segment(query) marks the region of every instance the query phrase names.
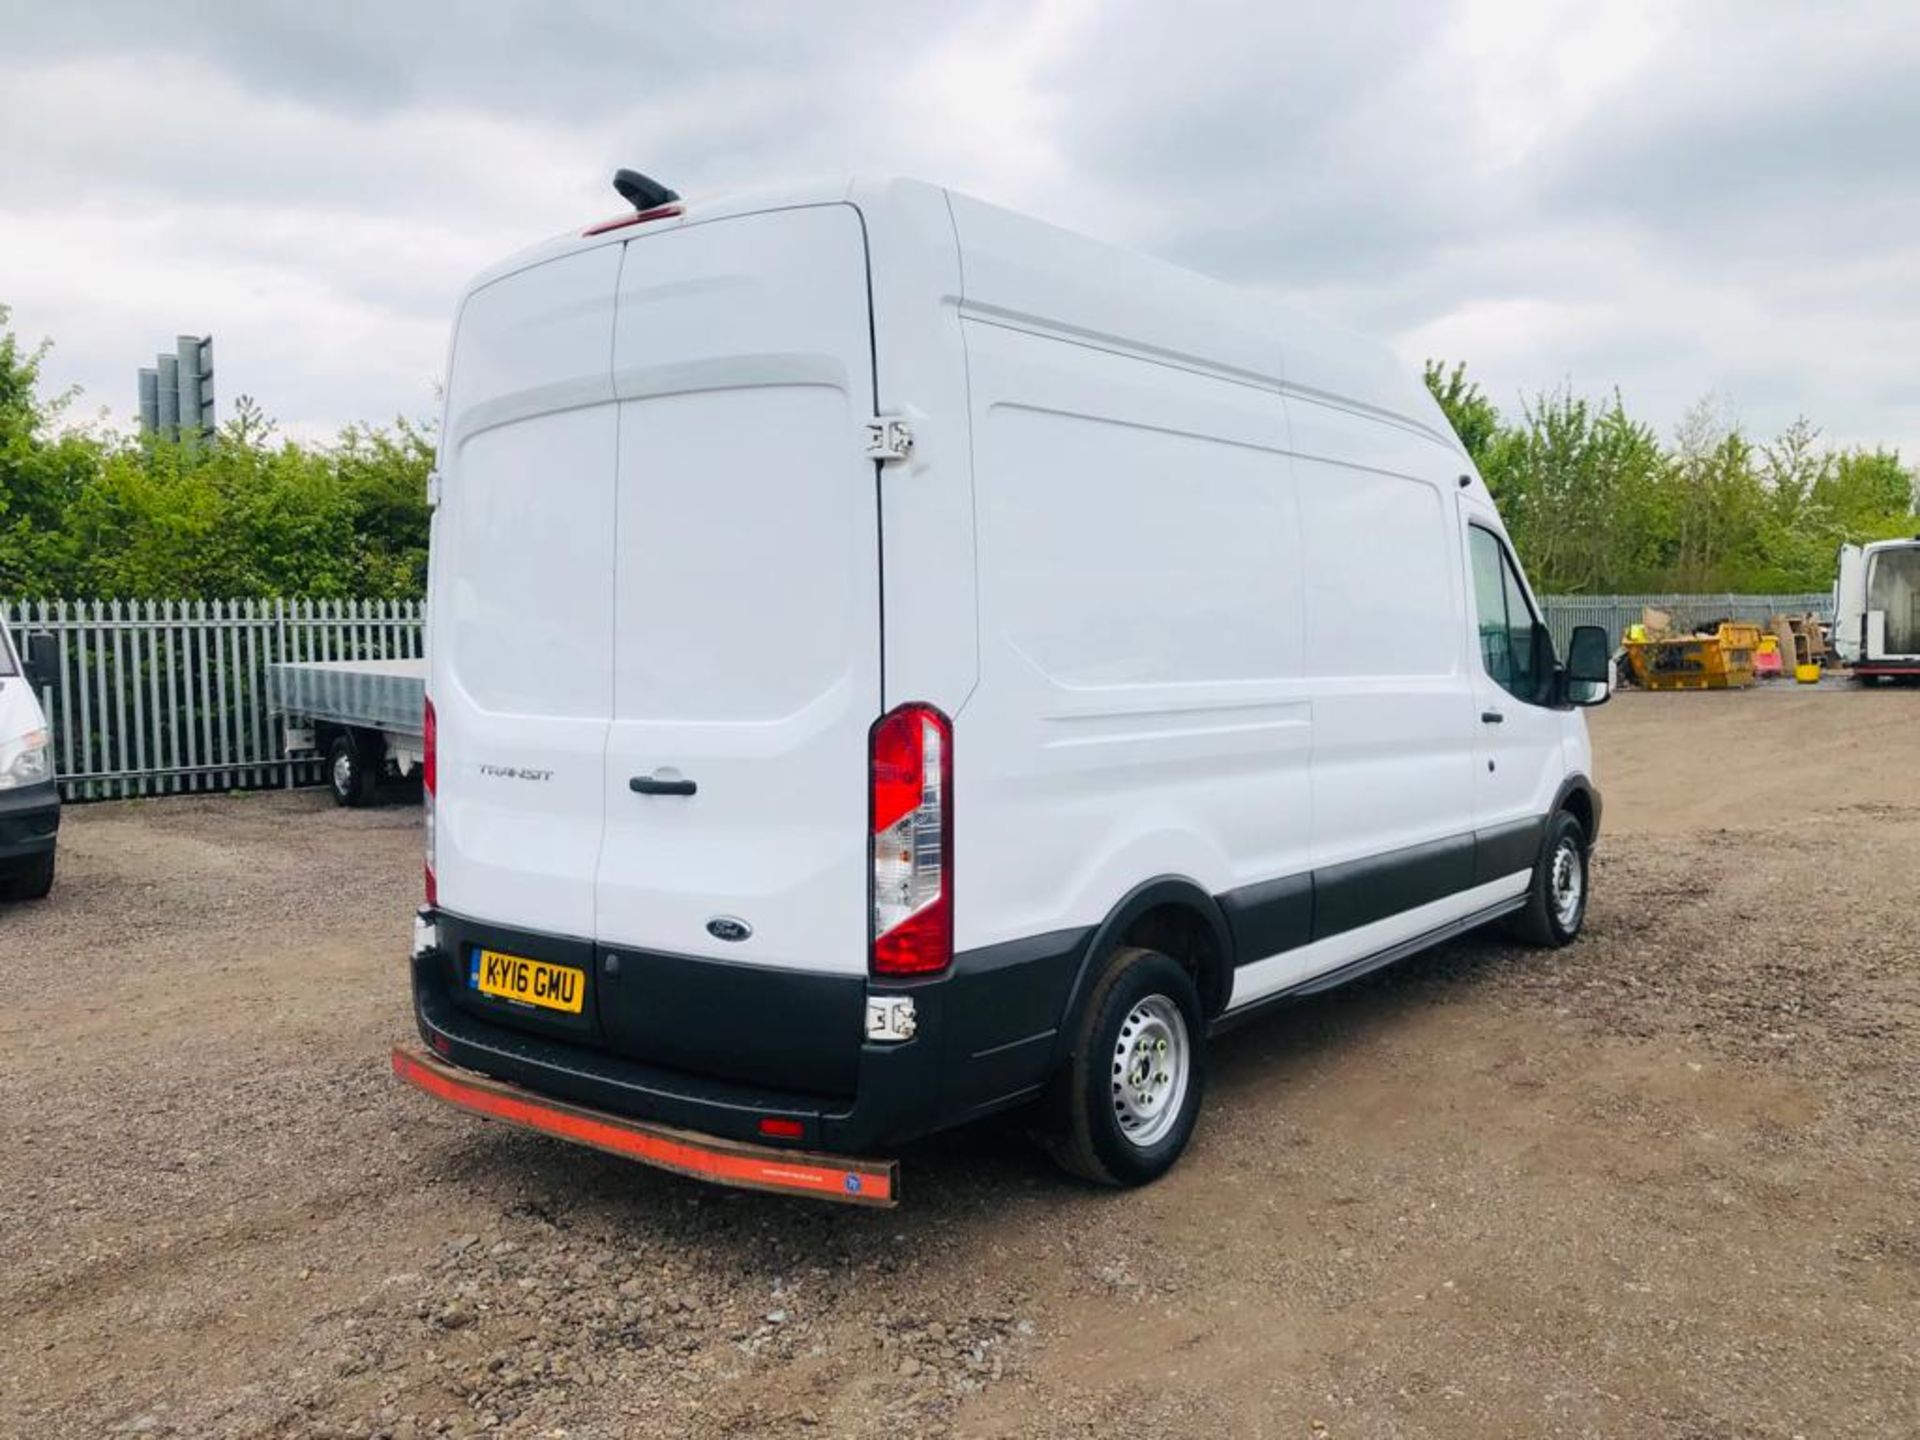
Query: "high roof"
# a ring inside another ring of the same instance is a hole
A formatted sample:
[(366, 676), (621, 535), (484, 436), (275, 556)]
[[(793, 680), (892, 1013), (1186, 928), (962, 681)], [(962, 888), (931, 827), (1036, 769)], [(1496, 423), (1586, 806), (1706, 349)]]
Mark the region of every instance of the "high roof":
[[(805, 181), (721, 197), (684, 199), (684, 213), (644, 222), (646, 231), (694, 225), (727, 216), (838, 202), (856, 203), (871, 225), (886, 225), (889, 211), (941, 197), (949, 209), (962, 253), (963, 305), (971, 313), (1032, 325), (1179, 365), (1391, 417), (1458, 451), (1452, 430), (1419, 379), (1382, 343), (1303, 314), (1267, 296), (964, 195), (910, 179), (840, 178)], [(468, 291), (565, 253), (636, 238), (640, 227), (622, 227), (595, 235), (573, 230), (525, 249), (476, 276)], [(620, 215), (618, 200), (609, 200), (608, 215)]]

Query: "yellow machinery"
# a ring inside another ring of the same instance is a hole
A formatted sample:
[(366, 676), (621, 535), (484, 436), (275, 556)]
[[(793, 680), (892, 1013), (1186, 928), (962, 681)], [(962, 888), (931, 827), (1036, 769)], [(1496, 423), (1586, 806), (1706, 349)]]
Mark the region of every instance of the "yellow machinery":
[(1754, 682), (1754, 652), (1760, 641), (1759, 627), (1741, 622), (1726, 622), (1712, 635), (1650, 637), (1643, 626), (1630, 626), (1625, 643), (1629, 666), (1636, 682), (1648, 690), (1675, 690), (1745, 688)]

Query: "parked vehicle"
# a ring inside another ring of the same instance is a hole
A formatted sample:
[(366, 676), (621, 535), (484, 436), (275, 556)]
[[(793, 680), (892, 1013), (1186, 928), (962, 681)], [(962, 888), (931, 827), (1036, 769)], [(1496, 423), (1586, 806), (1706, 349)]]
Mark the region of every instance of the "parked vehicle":
[(420, 774), (423, 758), (423, 726), (426, 665), (423, 659), (276, 663), (270, 667), (271, 705), (282, 718), (288, 754), (318, 753), (324, 758), (327, 781), (337, 804), (362, 806), (375, 798), (383, 781), (406, 779)]
[(1920, 538), (1893, 540), (1841, 547), (1835, 589), (1834, 648), (1859, 679), (1920, 676)]
[(887, 1152), (912, 1137), (1024, 1105), (1066, 1168), (1099, 1182), (1136, 1185), (1168, 1170), (1194, 1133), (1215, 1030), (1499, 918), (1549, 947), (1580, 932), (1601, 808), (1581, 706), (1607, 697), (1608, 637), (1583, 626), (1562, 666), (1489, 496), (1428, 393), (1383, 347), (1306, 321), (1262, 298), (919, 182), (854, 183), (695, 206), (629, 175), (637, 212), (517, 256), (474, 281), (456, 318), (431, 543), (426, 731), (427, 875), (412, 964), (422, 1050), (395, 1052), (396, 1072), (450, 1103), (713, 1179), (890, 1204), (899, 1187)]
[(46, 897), (54, 881), (60, 804), (55, 778), (52, 738), (36, 691), (54, 685), (59, 673), (55, 638), (48, 634), (29, 635), (24, 655), (16, 646), (4, 620), (0, 617), (0, 900), (19, 901)]

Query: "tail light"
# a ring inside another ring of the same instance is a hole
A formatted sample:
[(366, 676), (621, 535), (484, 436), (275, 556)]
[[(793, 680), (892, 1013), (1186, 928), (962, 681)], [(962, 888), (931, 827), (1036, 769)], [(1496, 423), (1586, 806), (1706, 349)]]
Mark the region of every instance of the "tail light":
[(951, 962), (953, 950), (952, 871), (952, 728), (947, 716), (929, 705), (909, 704), (895, 709), (875, 723), (870, 735), (871, 929), (870, 969), (875, 976), (914, 976), (942, 972)]
[(437, 885), (435, 863), (435, 799), (437, 779), (437, 730), (435, 710), (430, 697), (425, 700), (423, 719), (423, 761), (422, 765), (424, 828), (424, 893), (426, 905), (437, 906)]

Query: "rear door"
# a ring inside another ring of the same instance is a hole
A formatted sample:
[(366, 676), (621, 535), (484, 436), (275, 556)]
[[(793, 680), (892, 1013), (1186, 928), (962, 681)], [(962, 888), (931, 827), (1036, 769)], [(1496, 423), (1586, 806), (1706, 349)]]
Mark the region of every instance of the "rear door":
[(1835, 646), (1841, 657), (1851, 663), (1862, 658), (1867, 591), (1865, 552), (1861, 546), (1843, 545), (1839, 552), (1835, 593)]
[(444, 478), (431, 538), (429, 691), (439, 722), (435, 832), (439, 903), (456, 915), (584, 941), (593, 935), (593, 881), (601, 839), (606, 738), (612, 702), (613, 490), (617, 425), (610, 370), (619, 246), (606, 246), (534, 265), (491, 282), (468, 297), (457, 325), (441, 460)]
[(611, 540), (617, 557), (612, 612), (612, 709), (602, 795), (606, 824), (596, 883), (598, 937), (604, 947), (843, 974), (864, 973), (867, 936), (867, 733), (881, 709), (878, 480), (861, 429), (875, 407), (866, 250), (858, 212), (843, 204), (744, 215), (637, 237), (625, 246), (613, 346), (619, 448)]

